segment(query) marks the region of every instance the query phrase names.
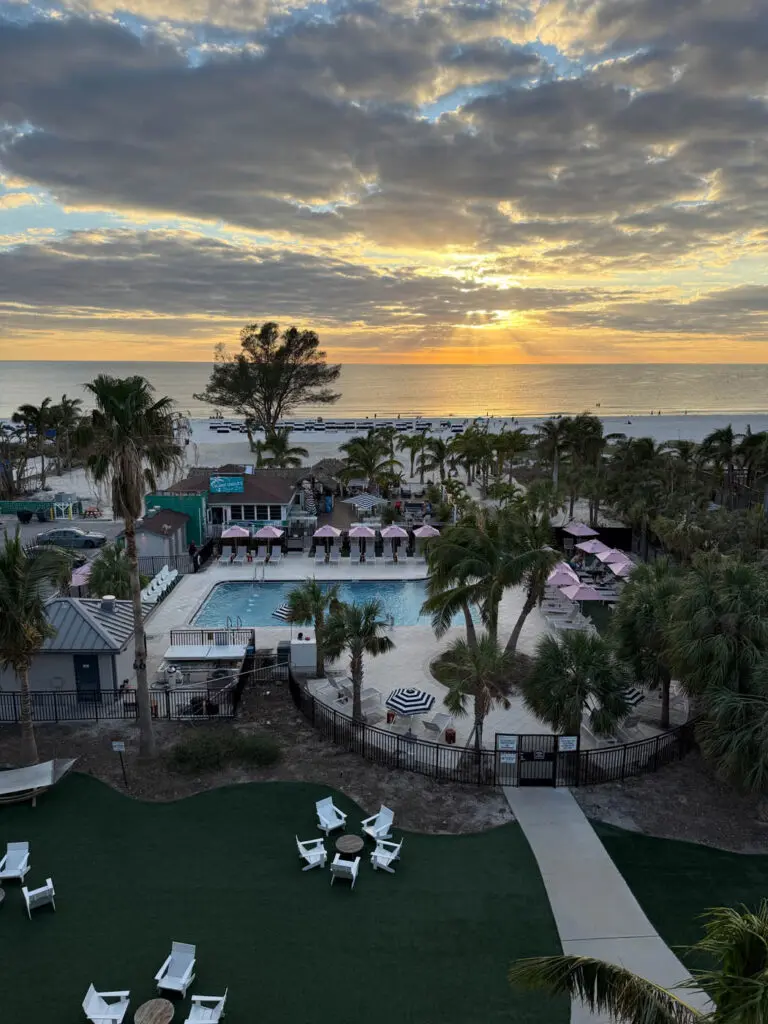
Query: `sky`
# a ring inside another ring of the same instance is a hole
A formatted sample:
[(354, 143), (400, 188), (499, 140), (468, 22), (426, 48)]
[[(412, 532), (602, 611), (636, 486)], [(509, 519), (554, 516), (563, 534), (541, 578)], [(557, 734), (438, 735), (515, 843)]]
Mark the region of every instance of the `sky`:
[(316, 329), (329, 356), (342, 362), (487, 363), (768, 362), (768, 0), (484, 0), (380, 0), (376, 3), (293, 0), (65, 0), (56, 3), (0, 1), (0, 359), (209, 360), (217, 342), (236, 350), (242, 324), (270, 320)]

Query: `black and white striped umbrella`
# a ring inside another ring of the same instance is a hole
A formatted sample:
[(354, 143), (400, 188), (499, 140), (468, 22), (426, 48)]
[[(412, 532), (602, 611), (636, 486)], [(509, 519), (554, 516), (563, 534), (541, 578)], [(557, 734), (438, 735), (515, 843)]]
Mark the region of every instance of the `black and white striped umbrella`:
[(435, 696), (416, 688), (399, 688), (392, 691), (385, 702), (386, 707), (400, 715), (407, 716), (423, 714), (431, 709), (435, 701)]

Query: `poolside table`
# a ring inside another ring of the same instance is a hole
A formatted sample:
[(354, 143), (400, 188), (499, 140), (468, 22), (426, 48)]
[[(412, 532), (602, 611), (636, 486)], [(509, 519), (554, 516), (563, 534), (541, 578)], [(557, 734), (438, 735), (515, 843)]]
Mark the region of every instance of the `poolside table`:
[(162, 998), (154, 998), (139, 1006), (135, 1012), (134, 1017), (134, 1024), (170, 1024), (174, 1014), (174, 1005), (169, 1000)]
[(354, 860), (356, 856), (364, 849), (364, 841), (361, 836), (352, 834), (347, 834), (336, 840), (336, 851), (345, 859)]

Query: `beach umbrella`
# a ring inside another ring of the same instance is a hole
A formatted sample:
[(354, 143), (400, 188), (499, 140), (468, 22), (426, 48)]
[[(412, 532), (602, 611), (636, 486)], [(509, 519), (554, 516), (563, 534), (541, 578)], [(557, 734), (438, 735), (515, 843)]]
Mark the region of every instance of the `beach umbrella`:
[(389, 539), (396, 538), (407, 539), (408, 535), (407, 531), (401, 527), (395, 524), (391, 524), (381, 530), (381, 537)]
[(320, 538), (325, 539), (329, 538), (336, 539), (341, 535), (341, 530), (334, 527), (329, 524), (326, 524), (315, 531), (313, 535), (314, 538)]
[(590, 527), (583, 523), (577, 521), (573, 521), (564, 527), (563, 526), (563, 531), (571, 536), (584, 538), (597, 537), (598, 533)]
[(602, 601), (607, 599), (592, 586), (584, 584), (573, 584), (559, 588), (561, 592), (568, 598), (573, 601), (581, 602), (588, 601)]
[(561, 588), (561, 587), (577, 585), (580, 583), (579, 577), (568, 566), (567, 569), (556, 569), (548, 578), (546, 582), (548, 586)]
[(634, 563), (627, 561), (628, 562), (608, 563), (609, 569), (618, 577), (624, 579), (628, 579), (634, 567)]
[(258, 539), (264, 539), (273, 540), (278, 539), (283, 536), (284, 531), (282, 529), (272, 526), (264, 526), (257, 531), (254, 536)]
[(429, 711), (435, 703), (435, 696), (417, 688), (397, 688), (390, 693), (385, 702), (385, 706), (399, 715), (406, 716), (420, 715)]
[(597, 558), (604, 564), (620, 564), (630, 562), (630, 558), (623, 552), (617, 549), (610, 549), (608, 550), (597, 554)]
[(611, 549), (598, 539), (593, 538), (576, 544), (575, 548), (587, 554), (600, 556), (599, 555), (607, 552)]
[(234, 525), (224, 529), (221, 535), (222, 538), (249, 538), (251, 534), (249, 530), (240, 526)]
[(349, 529), (349, 538), (361, 538), (370, 539), (375, 538), (375, 531), (370, 527), (363, 525), (356, 525)]
[(432, 538), (440, 535), (440, 531), (429, 524), (424, 524), (414, 529), (414, 536), (418, 538)]
[(386, 499), (362, 491), (362, 493), (343, 499), (342, 502), (352, 504), (357, 508), (364, 511), (370, 511), (376, 506), (380, 504), (386, 503)]

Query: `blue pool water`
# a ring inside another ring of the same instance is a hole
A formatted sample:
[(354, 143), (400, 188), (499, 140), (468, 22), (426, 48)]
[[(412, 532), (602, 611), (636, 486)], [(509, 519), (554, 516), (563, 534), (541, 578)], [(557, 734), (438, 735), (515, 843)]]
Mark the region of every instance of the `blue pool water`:
[[(261, 583), (229, 582), (215, 586), (195, 617), (194, 624), (199, 626), (222, 627), (226, 625), (228, 616), (234, 624), (239, 616), (244, 626), (279, 626), (281, 621), (272, 614), (287, 598), (289, 591), (297, 586), (296, 582), (279, 583), (275, 582)], [(420, 615), (420, 609), (425, 597), (425, 581), (346, 581), (339, 584), (339, 598), (345, 602), (361, 602), (375, 598), (381, 602), (383, 617), (393, 617), (394, 625), (430, 625), (430, 617)], [(455, 621), (458, 626), (464, 622), (460, 615)]]

